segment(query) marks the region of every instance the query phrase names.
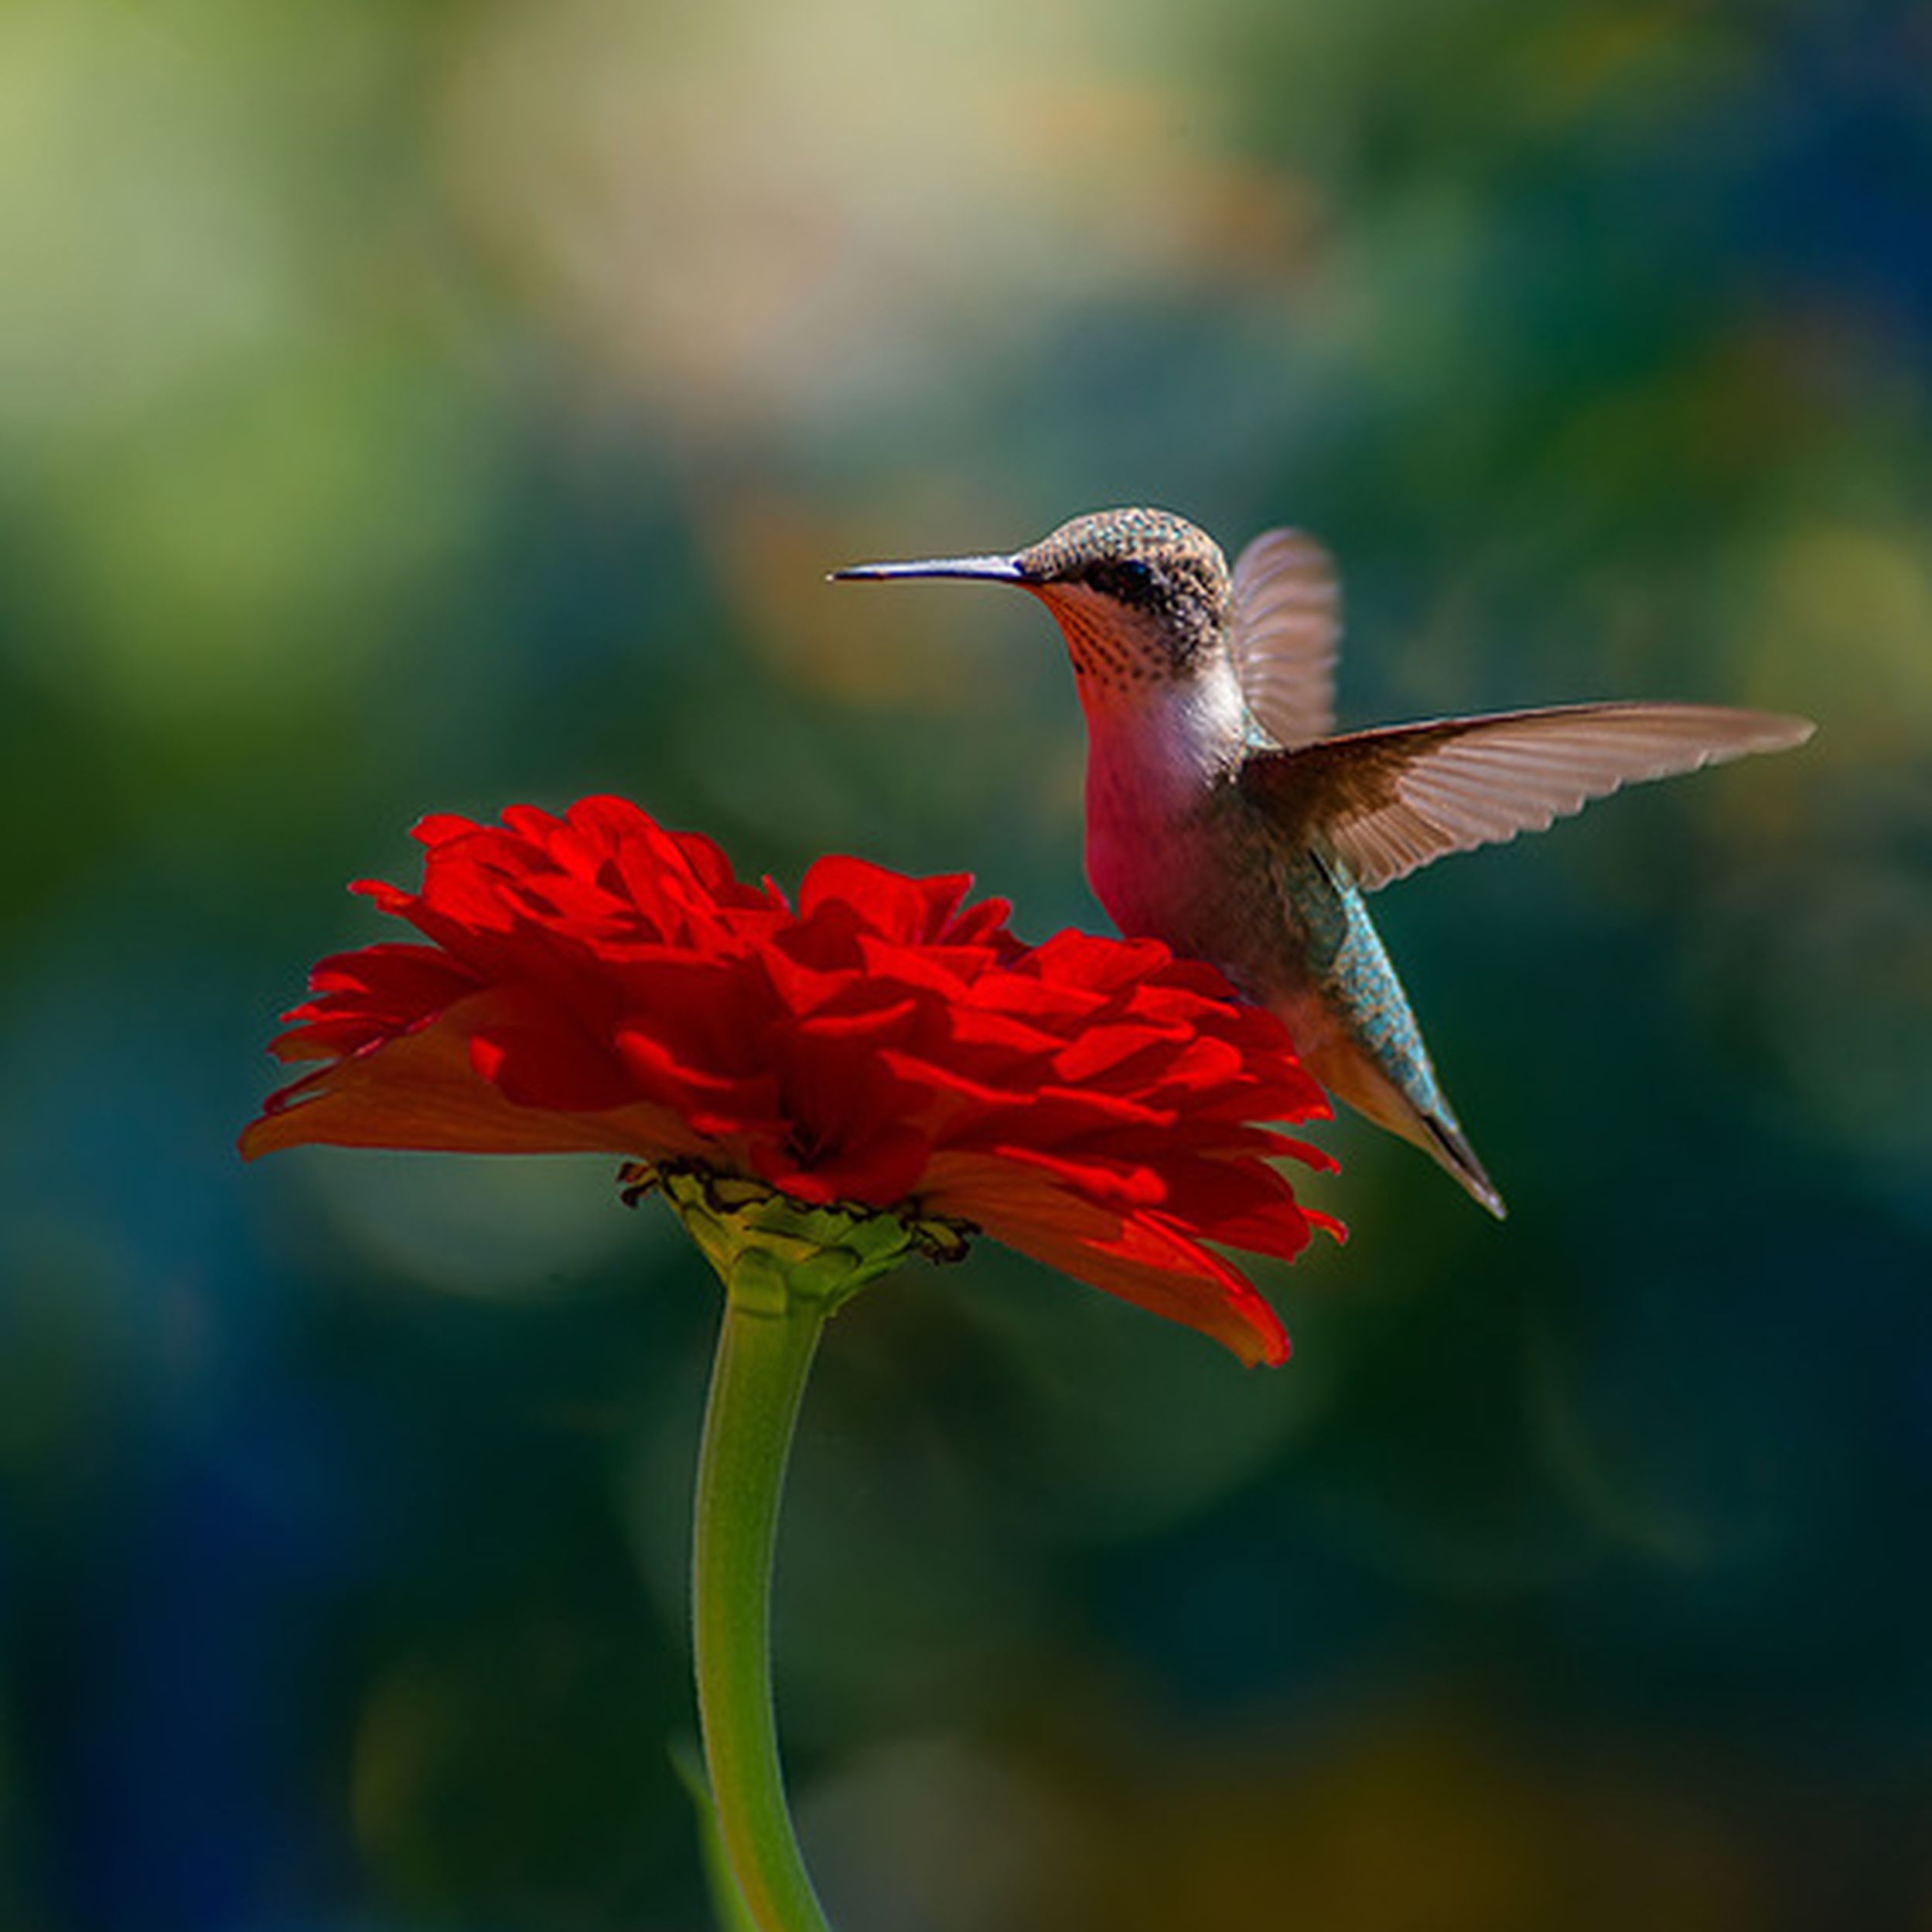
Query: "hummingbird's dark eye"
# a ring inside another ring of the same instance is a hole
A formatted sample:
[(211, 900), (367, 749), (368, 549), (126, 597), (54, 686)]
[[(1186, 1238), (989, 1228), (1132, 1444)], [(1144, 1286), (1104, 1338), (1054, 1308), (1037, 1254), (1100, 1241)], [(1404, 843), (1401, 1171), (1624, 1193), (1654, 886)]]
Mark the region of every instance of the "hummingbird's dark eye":
[(1158, 575), (1153, 566), (1144, 559), (1132, 557), (1108, 559), (1094, 565), (1087, 575), (1087, 581), (1093, 587), (1130, 606), (1145, 607), (1151, 602), (1158, 586)]

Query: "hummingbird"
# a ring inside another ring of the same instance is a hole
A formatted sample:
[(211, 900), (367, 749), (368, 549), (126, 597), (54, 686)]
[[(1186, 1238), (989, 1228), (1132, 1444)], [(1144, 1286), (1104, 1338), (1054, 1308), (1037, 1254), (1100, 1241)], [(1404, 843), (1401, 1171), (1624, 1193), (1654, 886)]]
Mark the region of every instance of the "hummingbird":
[(1338, 575), (1326, 550), (1294, 528), (1265, 531), (1241, 550), (1231, 570), (1213, 538), (1176, 514), (1126, 507), (1081, 515), (1018, 551), (854, 565), (831, 573), (835, 580), (961, 579), (1013, 585), (1037, 597), (1057, 622), (1070, 657), (1087, 727), (1085, 864), (1094, 894), (1125, 936), (1153, 938), (1217, 966), (1241, 995), (1282, 1019), (1304, 1063), (1332, 1095), (1429, 1154), (1499, 1220), (1506, 1207), (1447, 1100), (1406, 995), (1370, 915), (1366, 896), (1440, 857), (1542, 829), (1623, 785), (1803, 743), (1815, 728), (1804, 718), (1706, 705), (1601, 701), (1444, 719), (1336, 733), (1333, 688), (1341, 621)]

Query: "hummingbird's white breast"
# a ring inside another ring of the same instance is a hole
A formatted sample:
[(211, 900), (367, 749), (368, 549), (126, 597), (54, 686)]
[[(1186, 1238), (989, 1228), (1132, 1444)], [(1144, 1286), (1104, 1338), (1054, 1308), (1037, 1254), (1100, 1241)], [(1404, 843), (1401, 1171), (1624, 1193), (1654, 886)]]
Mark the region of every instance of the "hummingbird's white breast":
[(1086, 785), (1087, 873), (1095, 893), (1124, 934), (1159, 938), (1181, 950), (1214, 957), (1223, 953), (1226, 868), (1225, 821), (1214, 808), (1215, 796), (1237, 768), (1245, 741), (1248, 717), (1232, 664), (1224, 652), (1183, 678), (1123, 681), (1082, 673), (1079, 685), (1090, 740)]

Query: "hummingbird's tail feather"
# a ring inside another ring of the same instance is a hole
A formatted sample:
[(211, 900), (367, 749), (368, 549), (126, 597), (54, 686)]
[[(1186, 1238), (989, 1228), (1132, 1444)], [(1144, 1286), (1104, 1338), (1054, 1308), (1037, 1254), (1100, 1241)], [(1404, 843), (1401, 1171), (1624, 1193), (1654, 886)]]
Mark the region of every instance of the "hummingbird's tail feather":
[(1418, 1142), (1470, 1195), (1500, 1221), (1507, 1218), (1507, 1208), (1503, 1199), (1457, 1123), (1425, 1114), (1422, 1119), (1429, 1138), (1425, 1142)]
[(1506, 1217), (1506, 1206), (1442, 1094), (1405, 1004), (1402, 1009), (1412, 1041), (1408, 1054), (1392, 1059), (1368, 1051), (1352, 1028), (1325, 1013), (1316, 1002), (1304, 1002), (1283, 1012), (1298, 1035), (1302, 1061), (1329, 1092), (1377, 1125), (1411, 1143), (1432, 1158), (1499, 1220)]

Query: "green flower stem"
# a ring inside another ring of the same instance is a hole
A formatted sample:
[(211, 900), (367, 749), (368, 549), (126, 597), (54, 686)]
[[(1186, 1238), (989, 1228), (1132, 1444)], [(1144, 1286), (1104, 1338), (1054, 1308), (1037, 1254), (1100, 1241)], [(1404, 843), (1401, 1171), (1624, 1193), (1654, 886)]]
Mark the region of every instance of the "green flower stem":
[(732, 1294), (727, 1300), (705, 1415), (697, 1483), (693, 1596), (698, 1696), (706, 1759), (720, 1831), (752, 1920), (761, 1932), (831, 1932), (805, 1869), (786, 1804), (779, 1759), (771, 1681), (770, 1599), (779, 1501), (804, 1387), (827, 1313), (825, 1301), (793, 1296), (776, 1311)]
[(784, 1801), (771, 1688), (770, 1603), (778, 1506), (805, 1381), (825, 1319), (855, 1295), (917, 1253), (947, 1261), (964, 1253), (969, 1229), (944, 1217), (910, 1217), (852, 1204), (815, 1206), (788, 1199), (747, 1178), (688, 1165), (632, 1163), (619, 1176), (629, 1200), (660, 1189), (725, 1285), (726, 1302), (704, 1425), (695, 1501), (693, 1609), (698, 1704), (715, 1821), (755, 1932), (830, 1932), (804, 1865)]

